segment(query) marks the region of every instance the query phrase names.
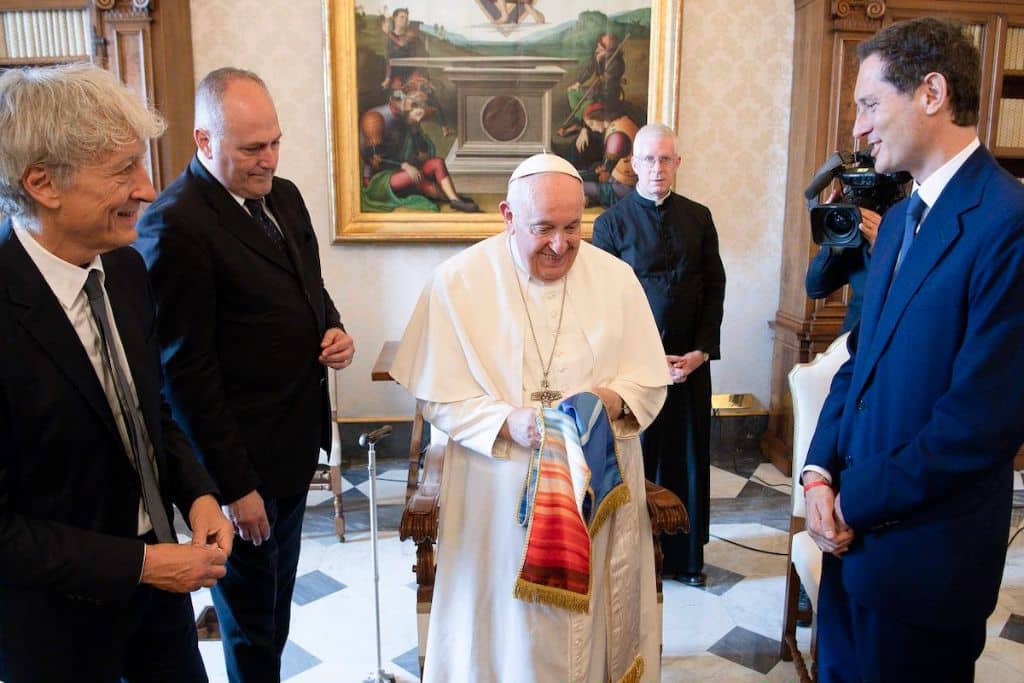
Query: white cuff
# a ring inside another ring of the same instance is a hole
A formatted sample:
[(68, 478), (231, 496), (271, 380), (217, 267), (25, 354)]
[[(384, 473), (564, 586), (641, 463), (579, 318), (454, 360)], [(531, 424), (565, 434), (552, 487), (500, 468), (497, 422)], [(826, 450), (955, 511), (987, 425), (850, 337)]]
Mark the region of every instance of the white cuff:
[(830, 473), (826, 470), (820, 467), (812, 465), (808, 465), (801, 471), (799, 480), (802, 485), (804, 475), (808, 472), (814, 472), (821, 475), (831, 486), (832, 482), (832, 478)]

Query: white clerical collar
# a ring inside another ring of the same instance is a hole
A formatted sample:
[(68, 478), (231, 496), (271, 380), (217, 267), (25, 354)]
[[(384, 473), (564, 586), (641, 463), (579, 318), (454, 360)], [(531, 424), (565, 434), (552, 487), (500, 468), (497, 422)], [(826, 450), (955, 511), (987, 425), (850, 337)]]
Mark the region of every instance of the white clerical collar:
[(959, 152), (934, 172), (921, 184), (914, 180), (913, 188), (929, 208), (935, 204), (945, 187), (956, 173), (980, 145), (980, 141), (976, 135), (973, 140), (969, 143)]
[(671, 189), (668, 190), (663, 196), (659, 198), (651, 196), (642, 191), (637, 187), (636, 190), (639, 195), (644, 198), (654, 203), (655, 207), (660, 207), (667, 199), (671, 193)]
[(97, 254), (85, 268), (63, 260), (51, 253), (36, 241), (30, 230), (16, 225), (13, 231), (61, 305), (66, 311), (70, 310), (84, 287), (89, 271), (95, 269), (101, 273), (100, 280), (102, 285), (104, 278), (102, 260)]

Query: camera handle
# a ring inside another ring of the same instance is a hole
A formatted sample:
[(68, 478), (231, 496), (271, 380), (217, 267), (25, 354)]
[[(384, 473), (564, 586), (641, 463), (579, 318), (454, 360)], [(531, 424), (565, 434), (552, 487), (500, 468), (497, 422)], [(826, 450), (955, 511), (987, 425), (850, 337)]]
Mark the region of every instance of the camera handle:
[(819, 195), (834, 179), (845, 165), (852, 162), (854, 158), (853, 154), (836, 151), (828, 158), (816, 172), (810, 184), (803, 193), (810, 209), (820, 206)]

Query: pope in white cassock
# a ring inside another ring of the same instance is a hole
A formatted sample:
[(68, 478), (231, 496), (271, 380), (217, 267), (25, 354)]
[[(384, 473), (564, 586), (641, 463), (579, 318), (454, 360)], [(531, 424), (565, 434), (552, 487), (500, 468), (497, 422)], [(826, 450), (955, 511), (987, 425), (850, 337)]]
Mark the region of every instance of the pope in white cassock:
[[(569, 163), (553, 155), (535, 155), (516, 168), (500, 209), (508, 231), (468, 248), (439, 266), (422, 294), (406, 330), (390, 374), (419, 400), (425, 420), (448, 435), (441, 497), (438, 561), (423, 679), (427, 683), (627, 683), (660, 681), (661, 626), (657, 602), (651, 527), (645, 501), (644, 473), (638, 433), (657, 416), (671, 381), (655, 323), (643, 291), (628, 265), (580, 240), (584, 198), (581, 177)], [(614, 436), (614, 456), (629, 496), (593, 534), (589, 550), (589, 589), (574, 609), (517, 595), (529, 529), (516, 520), (532, 456), (542, 447), (543, 415), (540, 410), (581, 392), (593, 392), (604, 403)]]

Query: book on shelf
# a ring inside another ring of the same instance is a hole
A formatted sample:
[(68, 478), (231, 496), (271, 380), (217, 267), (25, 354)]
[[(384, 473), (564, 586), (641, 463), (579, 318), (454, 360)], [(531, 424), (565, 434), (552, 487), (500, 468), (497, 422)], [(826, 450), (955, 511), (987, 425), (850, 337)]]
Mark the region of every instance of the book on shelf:
[(7, 18), (6, 13), (2, 13), (2, 30), (0, 30), (0, 58), (5, 58), (9, 56), (8, 40), (7, 33)]
[(57, 34), (59, 37), (59, 44), (60, 54), (67, 55), (75, 54), (72, 49), (72, 38), (70, 34), (70, 26), (68, 20), (68, 10), (59, 10), (56, 17), (57, 29)]
[(1024, 70), (1024, 28), (1020, 27), (1012, 27), (1007, 30), (1007, 42), (1008, 56), (1006, 69), (1008, 68), (1014, 71), (1020, 71)]
[(1024, 45), (1024, 29), (1017, 27), (1011, 27), (1007, 29), (1006, 38), (1006, 45), (1004, 53), (1004, 70), (1011, 70), (1016, 71), (1022, 69), (1022, 58), (1024, 58), (1024, 52), (1022, 52), (1022, 45)]
[(74, 46), (75, 50), (74, 54), (79, 55), (91, 54), (91, 43), (88, 38), (89, 36), (89, 24), (87, 20), (87, 14), (88, 10), (81, 10), (77, 11), (71, 11), (71, 17), (74, 28), (72, 32), (75, 42)]
[(996, 147), (1024, 147), (1024, 99), (1008, 98), (1003, 98), (1000, 102), (998, 125), (996, 133)]

